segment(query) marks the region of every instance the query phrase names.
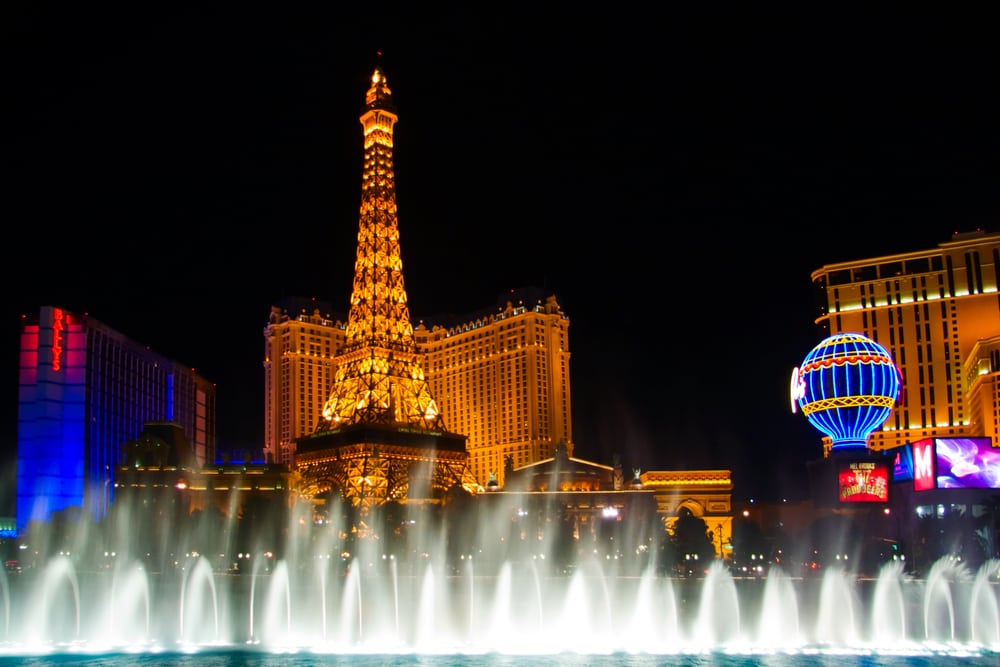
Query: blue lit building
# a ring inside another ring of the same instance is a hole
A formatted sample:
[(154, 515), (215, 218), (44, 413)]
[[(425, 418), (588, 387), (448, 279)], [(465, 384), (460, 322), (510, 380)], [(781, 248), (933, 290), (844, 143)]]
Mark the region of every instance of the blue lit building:
[(198, 465), (214, 461), (216, 442), (216, 387), (184, 365), (156, 353), (86, 314), (78, 315), (53, 306), (43, 306), (36, 319), (24, 319), (20, 340), (16, 523), (18, 532), (23, 531), (31, 520), (48, 520), (52, 513), (70, 507), (83, 507), (97, 519), (103, 517), (112, 501), (114, 469), (122, 462), (125, 445), (139, 436), (147, 422), (174, 422), (179, 425), (191, 446)]

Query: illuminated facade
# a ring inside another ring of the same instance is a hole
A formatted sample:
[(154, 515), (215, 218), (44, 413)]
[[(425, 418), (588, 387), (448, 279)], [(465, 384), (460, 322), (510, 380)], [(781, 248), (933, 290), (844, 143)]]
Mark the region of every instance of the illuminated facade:
[(471, 468), (474, 475), (484, 485), (494, 473), (501, 485), (508, 457), (517, 468), (552, 456), (557, 446), (564, 445), (569, 455), (573, 454), (568, 336), (569, 320), (562, 310), (554, 294), (532, 288), (513, 291), (501, 305), (455, 322), (420, 322), (415, 334), (418, 347), (424, 355), (431, 389), (455, 430), (466, 435)]
[(294, 465), (296, 440), (314, 432), (334, 378), (334, 357), (344, 346), (344, 323), (340, 320), (334, 320), (328, 304), (312, 299), (294, 297), (283, 300), (272, 308), (269, 320), (264, 330), (264, 450), (268, 463)]
[(963, 377), (965, 382), (970, 428), (971, 433), (983, 435), (990, 438), (994, 447), (1000, 447), (1000, 334), (980, 340), (975, 343), (963, 366)]
[(707, 527), (713, 534), (714, 547), (719, 558), (730, 558), (726, 548), (731, 547), (732, 535), (732, 508), (731, 501), (733, 486), (730, 469), (712, 470), (685, 470), (647, 471), (639, 475), (642, 488), (653, 492), (658, 514), (663, 518), (668, 530), (673, 525), (682, 509), (705, 521)]
[[(824, 266), (811, 274), (823, 310), (816, 322), (824, 335), (851, 332), (863, 333), (887, 349), (901, 372), (903, 388), (898, 404), (880, 429), (873, 432), (868, 441), (869, 449), (880, 451), (927, 438), (988, 434), (999, 447), (997, 379), (1000, 367), (997, 339), (1000, 334), (1000, 234), (975, 233), (959, 234), (933, 249)], [(824, 441), (824, 454), (830, 453), (830, 437)]]
[[(482, 485), (493, 472), (502, 484), (504, 464), (509, 455), (518, 467), (553, 456), (556, 445), (563, 443), (573, 453), (569, 360), (568, 319), (553, 293), (535, 288), (522, 288), (506, 294), (495, 305), (468, 315), (420, 320), (414, 331), (415, 348), (423, 355), (430, 390), (453, 431), (466, 435), (470, 470)], [(274, 307), (265, 330), (265, 450), (270, 461), (292, 464), (296, 439), (313, 433), (333, 377), (335, 355), (345, 346), (345, 317), (331, 313), (326, 303), (310, 299), (288, 299)]]
[(308, 496), (336, 492), (355, 504), (364, 506), (392, 501), (438, 499), (456, 486), (474, 493), (479, 487), (469, 468), (464, 436), (447, 430), (439, 407), (432, 395), (414, 339), (403, 278), (396, 203), (393, 157), (393, 128), (398, 119), (385, 76), (379, 68), (375, 68), (360, 119), (364, 136), (364, 161), (355, 272), (343, 347), (335, 354), (333, 383), (316, 425), (315, 432), (296, 441), (295, 468), (303, 478), (303, 490)]
[(136, 438), (147, 422), (169, 421), (181, 428), (192, 449), (189, 455), (201, 465), (214, 458), (216, 443), (216, 388), (189, 368), (156, 353), (90, 317), (47, 306), (40, 309), (38, 318), (23, 323), (20, 342), (17, 480), (17, 528), (22, 531), (31, 519), (47, 520), (53, 512), (70, 507), (83, 507), (97, 519), (105, 515), (113, 499), (112, 475), (121, 462), (125, 443)]

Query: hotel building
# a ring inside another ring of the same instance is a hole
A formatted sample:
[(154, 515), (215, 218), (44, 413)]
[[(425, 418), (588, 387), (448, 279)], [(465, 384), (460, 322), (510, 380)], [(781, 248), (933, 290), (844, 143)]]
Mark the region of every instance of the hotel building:
[[(569, 365), (568, 319), (554, 293), (530, 287), (505, 293), (497, 304), (468, 315), (419, 319), (413, 337), (432, 393), (451, 430), (467, 436), (470, 471), (485, 486), (492, 472), (500, 484), (508, 455), (516, 468), (554, 456), (556, 444), (564, 443), (571, 457), (573, 449)], [(296, 439), (314, 433), (334, 377), (334, 359), (345, 345), (344, 316), (331, 313), (328, 302), (291, 297), (274, 306), (264, 331), (265, 345), (265, 452), (268, 460), (293, 465)]]
[(345, 315), (333, 315), (328, 303), (307, 298), (288, 297), (272, 307), (268, 322), (264, 329), (264, 453), (266, 462), (293, 466), (296, 440), (314, 432), (334, 377), (334, 357), (344, 344)]
[(164, 357), (93, 318), (45, 305), (34, 318), (24, 318), (20, 338), (16, 524), (20, 532), (33, 520), (47, 521), (53, 513), (70, 507), (83, 507), (97, 519), (104, 517), (114, 497), (113, 474), (124, 459), (126, 443), (137, 438), (147, 422), (173, 422), (182, 430), (198, 466), (214, 460), (216, 441), (216, 395), (214, 385), (177, 361)]
[[(994, 447), (1000, 447), (1000, 251), (1000, 233), (976, 232), (959, 234), (931, 249), (827, 265), (811, 273), (822, 311), (816, 321), (823, 336), (846, 332), (861, 332), (888, 349), (902, 375), (902, 395), (881, 429), (872, 433), (868, 443), (870, 450), (881, 451), (928, 438), (964, 436), (990, 436)], [(824, 455), (830, 454), (830, 438), (824, 438)]]
[(430, 385), (452, 429), (468, 436), (467, 447), (472, 472), (483, 485), (493, 476), (503, 485), (503, 472), (508, 460), (516, 468), (554, 456), (557, 445), (563, 444), (569, 457), (573, 455), (568, 336), (569, 320), (559, 305), (556, 295), (533, 288), (512, 291), (502, 303), (474, 315), (452, 321), (424, 321), (416, 328), (415, 338), (424, 355)]

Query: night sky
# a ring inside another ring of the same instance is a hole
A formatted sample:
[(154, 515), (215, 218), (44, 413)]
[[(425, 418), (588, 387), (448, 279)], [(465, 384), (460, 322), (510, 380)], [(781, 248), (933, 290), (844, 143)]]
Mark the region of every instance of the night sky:
[(789, 373), (818, 341), (810, 273), (825, 264), (935, 247), (956, 231), (999, 230), (996, 24), (964, 8), (938, 5), (933, 14), (882, 12), (876, 7), (825, 15), (790, 9), (684, 12), (659, 4), (656, 18), (620, 5), (566, 5), (565, 12), (433, 12), (418, 4), (398, 15), (360, 3), (227, 10), (18, 3), (3, 10), (5, 171), (2, 326), (0, 484), (10, 493), (16, 449), (17, 351), (20, 315), (50, 304), (89, 314), (217, 383), (220, 446), (260, 448), (263, 442), (263, 331), (271, 305), (284, 295), (315, 296), (346, 312), (351, 289), (362, 163), (360, 111), (378, 51), (401, 118), (395, 129), (397, 196), (405, 281), (413, 317), (480, 310), (511, 289), (531, 285), (553, 289), (569, 316), (575, 455), (606, 464), (618, 453), (627, 469), (727, 468), (733, 471), (735, 498), (797, 498), (805, 495), (804, 462), (821, 456), (820, 434), (788, 406)]

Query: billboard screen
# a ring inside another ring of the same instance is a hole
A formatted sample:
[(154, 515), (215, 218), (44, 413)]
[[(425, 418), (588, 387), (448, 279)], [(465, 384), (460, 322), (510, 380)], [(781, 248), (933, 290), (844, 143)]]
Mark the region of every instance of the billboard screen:
[(1000, 448), (993, 448), (991, 439), (986, 437), (971, 437), (967, 438), (935, 438), (934, 443), (936, 487), (940, 489), (950, 488), (959, 489), (1000, 489)]
[(889, 484), (889, 464), (885, 461), (865, 460), (841, 463), (838, 470), (838, 481), (839, 499), (841, 503), (883, 503), (888, 502)]
[(908, 481), (914, 478), (912, 449), (910, 444), (908, 443), (890, 451), (892, 466), (892, 481), (897, 482)]

